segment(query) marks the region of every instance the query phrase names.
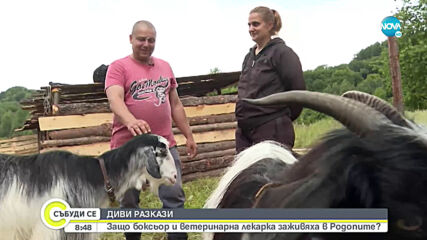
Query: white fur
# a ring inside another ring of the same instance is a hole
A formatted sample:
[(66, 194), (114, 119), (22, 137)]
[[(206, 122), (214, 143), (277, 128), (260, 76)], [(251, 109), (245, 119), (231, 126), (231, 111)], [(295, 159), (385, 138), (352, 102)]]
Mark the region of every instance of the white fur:
[[(271, 140), (267, 140), (259, 143), (248, 148), (243, 151), (237, 155), (235, 160), (232, 166), (228, 168), (226, 172), (220, 181), (217, 187), (205, 203), (204, 208), (217, 208), (221, 200), (227, 189), (233, 180), (244, 170), (261, 160), (267, 158), (274, 158), (282, 160), (285, 164), (294, 164), (297, 160), (292, 154), (292, 153), (279, 143)], [(211, 233), (203, 233), (202, 236), (203, 240), (212, 240), (215, 234)]]
[[(80, 204), (88, 208), (106, 208), (109, 204), (109, 199), (103, 188), (95, 189), (80, 179), (73, 179), (72, 183), (67, 181), (61, 174), (56, 174), (56, 181), (52, 183), (52, 187), (46, 188), (45, 194), (35, 194), (31, 197), (28, 197), (28, 183), (21, 182), (18, 177), (13, 175), (13, 172), (9, 171), (9, 175), (5, 176), (0, 186), (0, 240), (11, 240), (89, 240), (94, 239), (98, 234), (91, 234), (85, 233), (79, 234), (69, 233), (65, 234), (64, 230), (52, 230), (47, 228), (41, 221), (40, 211), (44, 203), (53, 198), (63, 199), (69, 203), (71, 207), (78, 207), (66, 197), (68, 196), (77, 197)], [(119, 177), (115, 179), (111, 179), (117, 199), (121, 200), (126, 190), (132, 188), (140, 188), (147, 178), (150, 182), (152, 192), (157, 193), (160, 184), (171, 185), (175, 183), (176, 171), (176, 167), (171, 153), (167, 150), (167, 156), (160, 165), (161, 179), (154, 179), (146, 170), (147, 156), (143, 154), (146, 150), (146, 146), (136, 150), (137, 154), (133, 154), (129, 162), (129, 168), (120, 173)], [(159, 137), (160, 141), (164, 142), (168, 146), (166, 139)], [(26, 171), (22, 167), (26, 165), (19, 165), (19, 171)], [(157, 157), (158, 163), (161, 157)], [(44, 174), (42, 168), (40, 174)]]
[(292, 154), (292, 153), (279, 143), (271, 140), (267, 140), (259, 143), (248, 148), (243, 151), (237, 155), (233, 165), (229, 167), (227, 171), (221, 179), (218, 186), (210, 196), (206, 202), (203, 208), (217, 208), (218, 205), (223, 196), (231, 182), (245, 169), (249, 167), (259, 161), (266, 158), (274, 158), (282, 160), (285, 164), (294, 164), (297, 160)]
[(60, 239), (60, 231), (54, 231), (45, 227), (41, 221), (40, 210), (45, 202), (50, 199), (56, 197), (63, 198), (64, 194), (64, 185), (62, 181), (60, 181), (52, 188), (50, 192), (40, 197), (32, 199), (27, 199), (23, 193), (23, 186), (17, 183), (16, 178), (9, 188), (9, 191), (4, 195), (0, 205), (0, 239), (11, 240), (28, 240), (44, 239), (49, 240)]

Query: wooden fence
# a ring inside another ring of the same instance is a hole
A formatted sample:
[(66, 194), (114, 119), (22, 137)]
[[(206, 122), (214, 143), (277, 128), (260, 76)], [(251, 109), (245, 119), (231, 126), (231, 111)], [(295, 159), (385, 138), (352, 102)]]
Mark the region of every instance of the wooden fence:
[(38, 153), (38, 140), (37, 135), (27, 135), (25, 136), (21, 136), (9, 139), (0, 140), (0, 153), (5, 154), (23, 155), (32, 154)]
[[(21, 102), (22, 108), (31, 111), (31, 117), (20, 130), (31, 129), (38, 129), (38, 139), (33, 135), (33, 142), (25, 144), (21, 143), (13, 145), (7, 145), (8, 153), (17, 154), (37, 151), (38, 145), (41, 152), (56, 150), (64, 150), (83, 155), (97, 156), (110, 149), (109, 145), (113, 115), (110, 110), (103, 84), (94, 84), (71, 85), (61, 84), (52, 84), (48, 87), (44, 87), (34, 95), (32, 99), (28, 99)], [(203, 96), (214, 90), (220, 94), (220, 89), (238, 81), (241, 72), (226, 73), (177, 78), (179, 84), (178, 91), (191, 128), (193, 132), (194, 138), (198, 145), (198, 155), (193, 159), (188, 157), (185, 150), (186, 139), (173, 124), (173, 131), (182, 163), (183, 180), (188, 181), (204, 176), (219, 176), (234, 159), (235, 151), (235, 130), (237, 125), (234, 112), (237, 95)]]
[[(182, 163), (182, 169), (184, 181), (192, 180), (202, 176), (213, 176), (218, 175), (223, 172), (224, 168), (228, 167), (234, 158), (235, 152), (234, 133), (237, 125), (234, 114), (236, 95), (226, 95), (222, 96), (200, 97), (186, 97), (181, 99), (195, 140), (198, 144), (198, 156), (193, 159), (189, 158), (186, 153), (185, 148), (186, 139), (174, 124), (172, 130), (177, 143)], [(65, 115), (47, 116), (38, 118), (39, 128), (43, 136), (40, 143), (41, 147), (41, 152), (56, 150), (64, 150), (83, 155), (97, 156), (110, 149), (109, 143), (111, 135), (112, 120), (113, 116), (108, 106), (98, 103), (93, 104), (91, 108), (91, 113), (78, 114), (85, 110), (81, 107), (76, 107), (76, 103), (71, 103), (58, 106), (58, 112), (64, 112), (64, 109), (69, 109)], [(76, 109), (75, 113), (72, 109)]]

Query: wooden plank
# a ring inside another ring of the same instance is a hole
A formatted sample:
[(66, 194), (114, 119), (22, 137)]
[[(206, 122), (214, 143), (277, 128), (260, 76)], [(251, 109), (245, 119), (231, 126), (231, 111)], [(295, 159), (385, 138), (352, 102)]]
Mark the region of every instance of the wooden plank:
[(84, 99), (68, 101), (63, 101), (62, 104), (79, 103), (101, 103), (108, 102), (108, 99), (106, 98), (100, 98), (96, 99)]
[(201, 84), (192, 84), (194, 83), (187, 84), (183, 84), (179, 85), (177, 90), (180, 97), (181, 96), (198, 96), (198, 97), (206, 95), (206, 94), (215, 90), (218, 92), (219, 90), (232, 84), (237, 82), (239, 80), (235, 79), (230, 79), (232, 80), (220, 81), (215, 81), (213, 80), (204, 82)]
[[(193, 136), (196, 143), (202, 143), (217, 142), (230, 140), (234, 140), (235, 138), (235, 130), (233, 129), (228, 129), (226, 130), (212, 131), (208, 132), (194, 133)], [(186, 144), (186, 140), (184, 136), (181, 134), (179, 134), (174, 136), (177, 143), (177, 146), (184, 145)]]
[[(197, 125), (209, 124), (227, 122), (232, 122), (236, 121), (235, 115), (234, 112), (232, 113), (215, 115), (205, 116), (192, 117), (187, 119), (190, 125), (190, 126)], [(174, 122), (173, 124), (173, 128), (175, 126)]]
[[(192, 132), (195, 133), (212, 131), (230, 129), (236, 129), (237, 125), (237, 122), (226, 122), (224, 123), (217, 123), (200, 125), (190, 126)], [(173, 135), (174, 134), (179, 134), (182, 132), (177, 128), (172, 128)]]
[(59, 110), (56, 114), (59, 115), (76, 115), (94, 113), (111, 113), (110, 107), (108, 102), (102, 102), (94, 103), (84, 102), (82, 103), (70, 103), (64, 104), (62, 103), (57, 105)]
[(38, 151), (38, 144), (36, 143), (31, 143), (33, 144), (28, 144), (24, 146), (16, 147), (0, 148), (0, 153), (5, 154), (17, 154), (21, 152), (28, 152), (37, 153)]
[(202, 85), (206, 82), (210, 80), (217, 82), (222, 82), (227, 81), (227, 82), (231, 80), (237, 82), (239, 79), (241, 71), (237, 71), (239, 72), (219, 73), (195, 76), (181, 77), (176, 78), (177, 81), (179, 86), (182, 85), (190, 83), (195, 83), (202, 84)]
[(183, 182), (187, 182), (198, 179), (202, 178), (211, 177), (217, 177), (222, 176), (227, 168), (227, 167), (223, 168), (217, 169), (207, 171), (199, 172), (184, 174), (182, 177)]
[(29, 155), (38, 154), (38, 149), (33, 149), (29, 150), (20, 152), (16, 152), (12, 155)]
[[(202, 153), (209, 152), (224, 150), (228, 149), (235, 148), (235, 142), (234, 140), (230, 140), (228, 141), (223, 141), (211, 143), (202, 143), (198, 144), (198, 153)], [(186, 155), (186, 147), (184, 146), (179, 146), (177, 149), (180, 155)]]
[[(106, 113), (111, 112), (108, 101), (107, 99), (93, 99), (83, 98), (86, 96), (82, 96), (84, 103), (77, 99), (72, 99), (66, 102), (62, 95), (59, 105), (57, 104), (59, 111), (56, 115), (76, 115), (92, 113)], [(222, 95), (218, 96), (198, 97), (190, 97), (182, 98), (181, 100), (184, 106), (187, 107), (202, 105), (215, 105), (229, 103), (235, 103), (238, 95)], [(96, 100), (98, 102), (92, 102)]]
[(189, 106), (206, 105), (223, 104), (225, 103), (236, 102), (237, 98), (237, 95), (219, 95), (217, 96), (194, 97), (187, 97), (181, 98), (181, 101), (184, 106)]
[[(105, 123), (112, 123), (113, 115), (112, 113), (96, 113), (92, 114), (79, 115), (57, 116), (53, 116), (41, 117), (38, 119), (39, 125), (41, 131), (57, 130), (66, 129), (86, 127), (95, 126)], [(235, 103), (225, 103), (227, 104), (207, 105), (196, 106), (188, 107), (184, 107), (187, 117), (193, 117), (211, 115), (215, 115), (227, 113), (233, 113), (235, 109)]]
[(85, 99), (100, 99), (98, 98), (106, 99), (107, 97), (105, 93), (106, 92), (80, 92), (82, 93), (66, 94), (61, 94), (61, 102), (71, 101)]
[(92, 83), (90, 84), (80, 84), (70, 85), (56, 84), (52, 84), (51, 88), (59, 88), (61, 94), (75, 94), (87, 92), (104, 92), (104, 84), (102, 83)]
[(99, 142), (105, 142), (110, 141), (110, 137), (102, 136), (87, 136), (89, 137), (84, 137), (68, 139), (44, 140), (41, 144), (42, 147), (45, 148), (60, 146), (69, 146), (82, 145), (94, 143)]
[(192, 162), (183, 163), (182, 166), (182, 173), (185, 174), (204, 171), (209, 170), (217, 169), (227, 167), (232, 163), (234, 159), (234, 155), (227, 155), (225, 156), (224, 156), (203, 160)]
[(195, 161), (204, 160), (212, 158), (215, 158), (228, 155), (232, 155), (234, 156), (236, 152), (235, 148), (231, 148), (233, 149), (220, 150), (218, 151), (206, 152), (198, 153), (196, 157), (192, 158), (186, 155), (180, 155), (180, 159), (182, 163)]
[(8, 139), (4, 139), (0, 140), (0, 143), (9, 142), (17, 142), (25, 140), (30, 140), (37, 139), (37, 135), (23, 135), (25, 136), (20, 136)]
[(210, 115), (215, 115), (229, 113), (234, 113), (235, 109), (235, 103), (224, 103), (226, 104), (206, 105), (201, 105), (197, 106), (185, 107), (186, 116), (189, 117), (205, 116)]
[[(110, 143), (108, 142), (101, 142), (103, 143), (98, 143), (83, 145), (67, 147), (63, 147), (49, 148), (41, 150), (41, 152), (45, 152), (55, 150), (69, 151), (76, 154), (94, 156), (98, 156), (105, 152), (110, 150)], [(21, 150), (17, 151), (13, 149), (9, 149), (9, 151), (5, 151), (3, 152), (1, 148), (0, 151), (1, 153), (12, 154), (18, 153), (19, 152), (24, 150)], [(31, 148), (27, 149), (30, 153), (35, 153), (37, 152), (37, 148)]]
[(0, 144), (0, 148), (8, 148), (13, 146), (13, 143), (9, 142), (5, 143)]
[(52, 140), (63, 139), (70, 139), (83, 137), (96, 136), (106, 136), (111, 137), (112, 131), (112, 124), (102, 124), (98, 126), (88, 127), (76, 129), (68, 129), (64, 130), (52, 131), (48, 132), (48, 138)]
[(28, 144), (24, 146), (14, 147), (14, 148), (16, 152), (23, 151), (30, 149), (38, 149), (38, 143), (30, 143), (32, 144)]
[(19, 142), (15, 142), (7, 143), (0, 144), (0, 148), (14, 147), (17, 148), (15, 147), (25, 146), (29, 144), (32, 144), (37, 143), (38, 140), (37, 139), (33, 139), (31, 140), (27, 140)]
[[(83, 155), (98, 156), (106, 151), (110, 150), (110, 142), (102, 142), (98, 143), (73, 146), (47, 148), (40, 151), (44, 152), (52, 150), (60, 150), (69, 151), (76, 154)], [(193, 134), (194, 138), (197, 143), (214, 142), (225, 141), (230, 140), (234, 140), (235, 136), (234, 129), (230, 129), (228, 130), (215, 131), (209, 132), (199, 133)], [(185, 137), (180, 134), (179, 135), (175, 135), (175, 139), (178, 145), (185, 145), (186, 141)]]
[(108, 142), (99, 142), (101, 143), (96, 143), (83, 145), (75, 146), (60, 147), (48, 148), (42, 149), (41, 152), (55, 151), (56, 150), (67, 151), (71, 152), (75, 154), (86, 156), (98, 156), (105, 152), (110, 150), (110, 143)]
[(93, 126), (97, 126), (106, 123), (112, 123), (113, 117), (113, 113), (95, 113), (97, 114), (75, 115), (63, 116), (59, 116), (39, 117), (39, 126), (41, 131), (55, 130), (75, 128), (88, 127)]

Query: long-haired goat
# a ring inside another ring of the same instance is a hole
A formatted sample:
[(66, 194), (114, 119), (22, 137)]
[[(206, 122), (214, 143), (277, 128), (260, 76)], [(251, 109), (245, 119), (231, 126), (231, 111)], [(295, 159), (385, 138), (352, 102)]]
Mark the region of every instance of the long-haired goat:
[[(252, 207), (259, 208), (388, 208), (389, 224), (389, 233), (363, 234), (346, 233), (342, 234), (264, 233), (223, 236), (217, 239), (271, 240), (332, 239), (386, 239), (390, 240), (405, 239), (427, 239), (427, 130), (407, 120), (393, 108), (378, 98), (358, 92), (346, 93), (344, 97), (305, 91), (293, 91), (273, 95), (257, 100), (247, 100), (255, 104), (274, 105), (298, 104), (328, 114), (343, 124), (347, 128), (334, 131), (328, 134), (306, 154), (300, 157), (296, 163), (282, 167), (278, 175), (277, 165), (273, 171), (276, 177), (263, 187), (253, 185), (251, 192), (257, 192), (257, 196), (251, 198)], [(225, 204), (231, 200), (224, 197), (238, 198), (231, 193), (241, 186), (237, 181), (230, 184), (223, 184), (226, 188), (225, 193), (217, 206), (211, 205), (205, 207), (230, 207)], [(237, 171), (254, 173), (255, 164), (246, 169)], [(237, 161), (252, 161), (250, 159), (238, 158)], [(240, 175), (234, 179), (242, 179), (245, 177)], [(240, 188), (239, 192), (246, 192)]]
[[(62, 230), (52, 230), (43, 225), (40, 214), (41, 207), (48, 200), (54, 198), (62, 199), (69, 203), (72, 208), (106, 208), (109, 203), (109, 197), (104, 188), (104, 178), (97, 158), (76, 155), (68, 152), (55, 151), (35, 155), (23, 156), (0, 155), (0, 238), (11, 240), (57, 240), (61, 239), (80, 240), (93, 239), (95, 234), (82, 234), (66, 233)], [(176, 182), (176, 167), (172, 156), (168, 148), (168, 143), (166, 139), (160, 136), (147, 134), (135, 137), (121, 147), (107, 152), (99, 157), (105, 160), (105, 165), (111, 184), (116, 191), (116, 197), (120, 200), (127, 189), (135, 188), (141, 189), (143, 183), (148, 179), (152, 191), (156, 194), (160, 184), (171, 185)]]

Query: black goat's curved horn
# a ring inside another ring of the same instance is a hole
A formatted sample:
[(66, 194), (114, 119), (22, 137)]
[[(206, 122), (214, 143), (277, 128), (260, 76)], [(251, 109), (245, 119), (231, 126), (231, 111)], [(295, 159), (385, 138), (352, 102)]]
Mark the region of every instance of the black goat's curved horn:
[(411, 128), (410, 124), (408, 124), (408, 121), (392, 106), (387, 102), (382, 99), (370, 94), (358, 91), (348, 91), (341, 95), (341, 96), (355, 100), (363, 103), (371, 107), (385, 115), (391, 121), (395, 124), (404, 127)]
[(243, 100), (256, 105), (262, 105), (277, 106), (289, 104), (297, 104), (326, 114), (336, 119), (353, 132), (361, 136), (365, 136), (371, 132), (379, 129), (383, 124), (391, 124), (390, 120), (384, 116), (384, 115), (370, 107), (360, 102), (347, 98), (330, 94), (315, 92), (297, 90), (273, 94), (259, 99), (243, 99)]

